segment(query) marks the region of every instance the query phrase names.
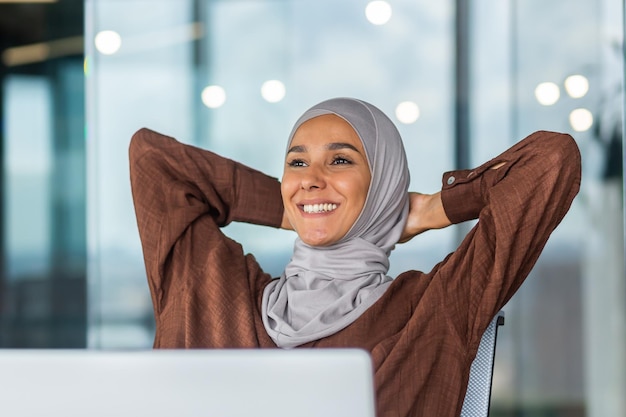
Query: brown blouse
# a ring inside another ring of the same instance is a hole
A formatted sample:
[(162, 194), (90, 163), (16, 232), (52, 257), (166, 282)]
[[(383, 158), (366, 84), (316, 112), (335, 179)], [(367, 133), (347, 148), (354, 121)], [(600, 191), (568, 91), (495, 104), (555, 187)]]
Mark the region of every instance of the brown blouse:
[[(336, 334), (307, 344), (301, 347), (359, 347), (369, 350), (374, 363), (378, 416), (425, 416), (452, 417), (460, 414), (471, 364), (483, 332), (494, 315), (505, 305), (530, 272), (551, 233), (566, 213), (579, 189), (581, 164), (578, 148), (570, 135), (541, 131), (532, 134), (497, 157), (475, 169), (454, 171), (443, 174), (442, 198), (446, 215), (454, 223), (478, 218), (478, 222), (457, 249), (427, 273), (412, 270), (400, 274), (381, 298), (351, 325)], [(155, 348), (269, 348), (276, 347), (265, 331), (261, 318), (261, 298), (264, 286), (273, 278), (262, 271), (253, 255), (243, 253), (241, 245), (224, 235), (219, 228), (235, 221), (280, 227), (283, 211), (279, 181), (239, 163), (146, 129), (142, 129), (133, 136), (130, 146), (130, 174), (134, 202), (156, 322)], [(501, 162), (506, 163), (498, 169), (488, 169)]]

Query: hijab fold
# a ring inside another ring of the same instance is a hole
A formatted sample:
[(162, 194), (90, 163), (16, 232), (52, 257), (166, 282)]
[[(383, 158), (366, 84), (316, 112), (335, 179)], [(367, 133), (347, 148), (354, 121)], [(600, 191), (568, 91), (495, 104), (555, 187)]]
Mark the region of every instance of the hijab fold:
[(405, 152), (400, 135), (392, 121), (375, 106), (360, 100), (348, 98), (336, 98), (319, 103), (308, 110), (298, 119), (293, 128), (287, 146), (288, 150), (296, 130), (305, 122), (320, 115), (333, 114), (342, 118), (350, 124), (363, 143), (371, 173), (371, 183), (363, 209), (355, 223), (344, 237), (332, 245), (321, 247), (308, 246), (298, 237), (295, 242), (293, 255), (280, 278), (274, 280), (265, 287), (262, 303), (262, 315), (265, 329), (277, 345), (284, 348), (293, 347), (331, 335), (351, 324), (369, 307), (377, 301), (393, 280), (386, 275), (389, 268), (389, 255), (400, 238), (408, 216), (408, 187), (410, 179)]

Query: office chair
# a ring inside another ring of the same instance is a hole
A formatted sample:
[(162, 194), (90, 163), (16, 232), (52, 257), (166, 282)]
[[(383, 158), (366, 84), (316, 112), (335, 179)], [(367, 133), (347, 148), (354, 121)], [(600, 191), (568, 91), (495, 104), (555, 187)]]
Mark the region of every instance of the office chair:
[(489, 413), (496, 343), (498, 327), (504, 324), (504, 312), (500, 311), (493, 319), (483, 335), (479, 347), (476, 357), (472, 362), (468, 386), (460, 417), (488, 417)]

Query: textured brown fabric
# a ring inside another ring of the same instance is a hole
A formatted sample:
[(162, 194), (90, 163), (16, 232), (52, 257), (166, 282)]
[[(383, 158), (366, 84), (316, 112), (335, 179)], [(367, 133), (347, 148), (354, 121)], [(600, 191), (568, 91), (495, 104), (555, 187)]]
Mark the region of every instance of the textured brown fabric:
[[(443, 175), (442, 199), (446, 213), (453, 223), (478, 218), (478, 222), (454, 253), (449, 255), (430, 272), (408, 271), (398, 276), (383, 297), (350, 326), (334, 335), (308, 344), (302, 347), (362, 347), (371, 353), (374, 366), (378, 416), (458, 416), (463, 402), (470, 367), (484, 329), (520, 286), (535, 263), (549, 236), (568, 210), (580, 186), (580, 155), (574, 140), (568, 135), (544, 131), (534, 133), (499, 156), (475, 169), (450, 172)], [(235, 162), (143, 128), (135, 134), (130, 145), (131, 184), (156, 322), (155, 348), (189, 348), (276, 347), (264, 330), (260, 314), (262, 290), (272, 277), (262, 271), (252, 255), (244, 255), (240, 245), (223, 234), (219, 228), (234, 220), (276, 227), (280, 225), (283, 209), (277, 180)], [(501, 162), (506, 163), (498, 169), (488, 169)]]

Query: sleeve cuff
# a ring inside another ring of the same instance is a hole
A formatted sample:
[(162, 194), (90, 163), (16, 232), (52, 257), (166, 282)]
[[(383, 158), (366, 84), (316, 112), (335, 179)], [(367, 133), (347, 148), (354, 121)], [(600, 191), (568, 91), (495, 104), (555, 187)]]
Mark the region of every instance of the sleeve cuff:
[(476, 219), (484, 205), (481, 194), (481, 186), (480, 175), (477, 175), (476, 171), (464, 170), (445, 172), (442, 179), (442, 186), (441, 197), (445, 213), (448, 218), (454, 225), (465, 221)]

